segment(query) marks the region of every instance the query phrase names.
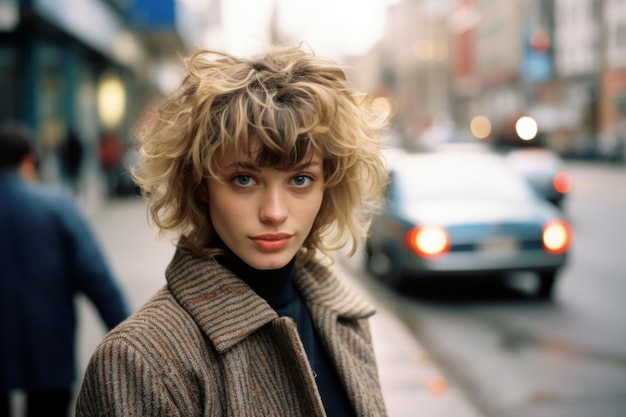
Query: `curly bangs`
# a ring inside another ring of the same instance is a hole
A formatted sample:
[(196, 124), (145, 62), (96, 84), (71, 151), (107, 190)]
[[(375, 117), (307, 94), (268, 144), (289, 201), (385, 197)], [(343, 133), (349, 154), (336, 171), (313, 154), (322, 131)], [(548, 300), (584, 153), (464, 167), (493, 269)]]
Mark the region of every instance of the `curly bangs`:
[(372, 212), (378, 207), (386, 176), (380, 153), (380, 135), (388, 120), (389, 108), (378, 106), (365, 95), (350, 88), (343, 70), (334, 62), (298, 48), (277, 48), (249, 60), (214, 50), (198, 49), (184, 61), (187, 73), (177, 91), (160, 105), (157, 121), (140, 127), (137, 132), (143, 163), (132, 172), (148, 203), (150, 217), (161, 231), (174, 231), (179, 238), (176, 246), (205, 258), (216, 255), (216, 249), (208, 246), (214, 232), (207, 210), (207, 178), (219, 178), (219, 161), (227, 150), (234, 149), (237, 154), (253, 154), (258, 164), (285, 171), (318, 153), (323, 159), (325, 179), (324, 201), (310, 234), (306, 240), (299, 261), (309, 260), (319, 252), (328, 255), (351, 241), (350, 255), (356, 251), (359, 239), (366, 234)]

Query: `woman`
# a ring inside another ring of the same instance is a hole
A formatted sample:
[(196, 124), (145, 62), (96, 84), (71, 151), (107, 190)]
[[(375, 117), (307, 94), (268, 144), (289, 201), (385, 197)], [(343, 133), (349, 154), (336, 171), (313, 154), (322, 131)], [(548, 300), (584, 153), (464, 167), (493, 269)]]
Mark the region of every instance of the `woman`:
[(351, 255), (367, 230), (369, 216), (378, 204), (386, 176), (380, 153), (380, 132), (387, 122), (388, 112), (348, 86), (344, 72), (333, 62), (296, 48), (278, 48), (250, 60), (215, 51), (197, 50), (186, 61), (187, 74), (178, 90), (160, 106), (158, 120), (139, 131), (143, 161), (133, 174), (148, 202), (150, 215), (160, 230), (177, 232), (177, 250), (166, 271), (167, 285), (129, 319), (108, 334), (90, 361), (77, 403), (77, 416), (113, 415), (186, 416), (386, 416), (367, 319), (375, 310), (340, 282), (329, 269), (330, 253), (351, 243)]

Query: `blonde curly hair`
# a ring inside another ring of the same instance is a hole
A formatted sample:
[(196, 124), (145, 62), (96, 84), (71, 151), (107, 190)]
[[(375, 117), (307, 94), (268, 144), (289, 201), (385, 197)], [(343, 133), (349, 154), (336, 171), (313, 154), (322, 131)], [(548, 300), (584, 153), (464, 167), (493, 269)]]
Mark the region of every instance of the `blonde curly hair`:
[(251, 152), (252, 141), (261, 144), (261, 151), (255, 154), (259, 164), (286, 170), (317, 152), (322, 157), (325, 183), (323, 202), (312, 229), (297, 258), (301, 262), (309, 260), (319, 252), (325, 256), (351, 242), (349, 256), (356, 252), (360, 239), (366, 235), (372, 213), (379, 207), (383, 187), (386, 181), (386, 172), (381, 155), (381, 133), (388, 123), (389, 108), (379, 106), (365, 94), (353, 90), (348, 83), (344, 71), (333, 61), (305, 51), (300, 47), (270, 49), (264, 54), (248, 59), (215, 50), (197, 49), (184, 61), (187, 72), (178, 89), (160, 105), (156, 121), (138, 126), (137, 135), (143, 162), (131, 171), (148, 204), (148, 215), (162, 232), (174, 232), (178, 235), (177, 247), (208, 259), (220, 251), (209, 246), (214, 231), (207, 209), (208, 178), (219, 178), (219, 162), (226, 149), (234, 147), (236, 152)]

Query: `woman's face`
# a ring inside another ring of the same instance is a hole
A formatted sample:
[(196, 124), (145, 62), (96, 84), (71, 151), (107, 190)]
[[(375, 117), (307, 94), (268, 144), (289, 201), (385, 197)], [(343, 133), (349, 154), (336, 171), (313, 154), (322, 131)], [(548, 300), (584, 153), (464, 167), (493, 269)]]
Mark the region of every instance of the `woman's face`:
[(277, 269), (286, 265), (295, 255), (309, 234), (322, 203), (324, 190), (323, 166), (321, 157), (315, 153), (312, 159), (287, 171), (282, 171), (269, 167), (258, 166), (254, 160), (254, 155), (244, 154), (238, 155), (231, 149), (220, 161), (221, 182), (211, 178), (208, 183), (209, 195), (209, 208), (212, 224), (216, 232), (228, 248), (251, 267), (262, 270)]

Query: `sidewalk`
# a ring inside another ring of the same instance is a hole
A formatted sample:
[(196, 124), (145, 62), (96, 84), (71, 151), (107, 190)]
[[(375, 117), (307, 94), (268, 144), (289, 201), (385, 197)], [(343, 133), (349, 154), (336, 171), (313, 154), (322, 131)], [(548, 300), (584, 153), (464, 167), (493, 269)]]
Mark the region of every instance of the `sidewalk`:
[(374, 346), (377, 356), (382, 388), (390, 417), (485, 417), (466, 398), (463, 394), (430, 357), (428, 353), (402, 321), (387, 308), (379, 303), (375, 299), (358, 280), (359, 274), (363, 273), (359, 262), (355, 258), (350, 260), (337, 262), (337, 274), (347, 280), (353, 288), (377, 307), (377, 312), (370, 321)]
[[(410, 417), (417, 416), (440, 417), (482, 417), (463, 395), (429, 357), (407, 328), (387, 310), (377, 305), (378, 313), (370, 320), (385, 399), (390, 417)], [(99, 241), (134, 310), (142, 304), (165, 283), (163, 273), (174, 251), (172, 244), (165, 238), (157, 240), (156, 229), (148, 229), (144, 205), (137, 199), (127, 199), (107, 203), (89, 216)], [(79, 298), (79, 372), (83, 372), (92, 352), (104, 335), (104, 329), (93, 309), (85, 300)], [(338, 277), (344, 278), (367, 298), (372, 300), (351, 273), (352, 267), (337, 264)]]

